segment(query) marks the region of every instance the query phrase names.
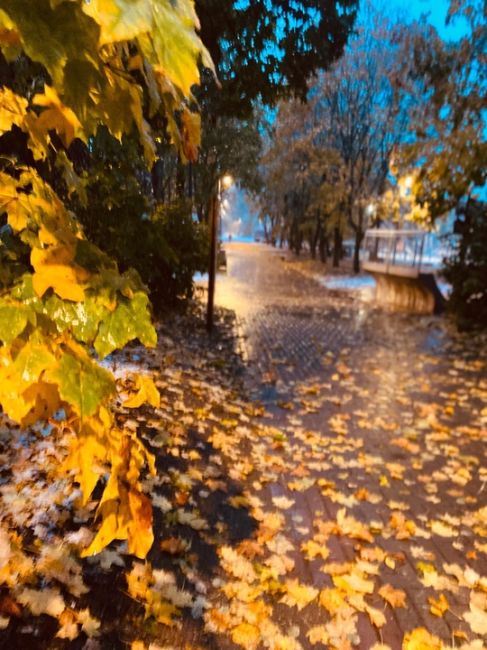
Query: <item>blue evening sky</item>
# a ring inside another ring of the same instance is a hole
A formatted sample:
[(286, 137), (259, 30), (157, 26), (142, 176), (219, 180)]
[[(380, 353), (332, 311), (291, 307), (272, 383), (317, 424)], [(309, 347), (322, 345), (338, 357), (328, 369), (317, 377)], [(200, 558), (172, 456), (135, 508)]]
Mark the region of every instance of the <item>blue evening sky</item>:
[(462, 20), (457, 19), (446, 27), (445, 22), (449, 5), (449, 0), (391, 0), (389, 6), (400, 11), (405, 11), (407, 15), (414, 19), (418, 19), (423, 14), (428, 15), (428, 20), (438, 31), (441, 37), (446, 40), (456, 40), (464, 35), (465, 31), (465, 27)]

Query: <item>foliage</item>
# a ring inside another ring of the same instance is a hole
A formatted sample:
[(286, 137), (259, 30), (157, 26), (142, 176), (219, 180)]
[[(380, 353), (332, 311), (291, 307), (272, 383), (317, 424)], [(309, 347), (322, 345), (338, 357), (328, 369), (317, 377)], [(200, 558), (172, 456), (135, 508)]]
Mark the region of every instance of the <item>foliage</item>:
[(487, 326), (487, 207), (485, 202), (470, 199), (465, 205), (459, 208), (458, 213), (457, 229), (459, 237), (454, 255), (445, 261), (446, 265), (444, 274), (446, 278), (452, 285), (452, 291), (448, 304), (462, 329), (472, 328), (479, 325), (483, 327)]
[(261, 117), (256, 108), (248, 119), (238, 119), (230, 117), (220, 117), (215, 126), (207, 114), (203, 115), (202, 127), (203, 131), (199, 159), (192, 167), (193, 179), (193, 197), (198, 216), (202, 220), (206, 218), (211, 192), (220, 178), (227, 173), (234, 178), (241, 188), (251, 193), (255, 193), (260, 190), (261, 182), (258, 166), (262, 148), (261, 125)]
[(409, 142), (402, 148), (397, 165), (403, 170), (415, 169), (415, 182), (412, 188), (416, 201), (427, 208), (432, 220), (444, 215), (450, 210), (455, 208), (470, 195), (474, 187), (482, 187), (486, 181), (485, 160), (486, 154), (485, 131), (485, 20), (483, 3), (475, 0), (451, 3), (450, 19), (460, 14), (465, 16), (468, 27), (466, 35), (455, 43), (443, 42), (433, 27), (411, 29), (402, 60), (409, 86), (422, 98), (411, 111)]
[(96, 553), (114, 539), (128, 539), (129, 551), (143, 558), (152, 544), (150, 501), (141, 491), (139, 476), (144, 466), (154, 471), (153, 459), (132, 431), (118, 429), (108, 407), (116, 392), (115, 378), (89, 355), (92, 347), (101, 359), (134, 338), (151, 347), (157, 343), (146, 294), (136, 272), (120, 273), (115, 263), (86, 239), (76, 219), (35, 168), (53, 160), (62, 168), (69, 192), (83, 189), (65, 151), (77, 137), (87, 142), (101, 123), (118, 139), (136, 127), (147, 161), (153, 161), (155, 145), (143, 114), (144, 86), (150, 98), (151, 111), (164, 110), (170, 135), (185, 157), (193, 159), (198, 141), (198, 117), (189, 110), (186, 99), (191, 99), (190, 88), (199, 78), (197, 65), (200, 57), (210, 65), (209, 59), (195, 32), (197, 20), (190, 0), (175, 2), (140, 0), (135, 7), (125, 0), (53, 2), (42, 0), (37, 2), (1, 0), (0, 9), (0, 48), (9, 61), (23, 53), (46, 69), (43, 92), (26, 91), (25, 96), (4, 85), (0, 91), (0, 135), (25, 134), (33, 165), (23, 164), (13, 158), (5, 160), (0, 175), (0, 210), (5, 216), (0, 247), (2, 263), (0, 305), (1, 316), (0, 401), (5, 412), (23, 426), (61, 414), (75, 435), (64, 469), (74, 471), (86, 504), (100, 478), (110, 471), (98, 508), (101, 527), (85, 554)]
[[(342, 57), (329, 70), (321, 72), (312, 87), (308, 106), (299, 107), (295, 101), (280, 107), (278, 123), (271, 146), (279, 168), (281, 156), (288, 160), (294, 156), (294, 168), (283, 183), (281, 173), (274, 173), (273, 179), (287, 188), (274, 191), (287, 199), (287, 206), (278, 208), (281, 217), (298, 230), (308, 229), (309, 209), (315, 214), (321, 209), (324, 230), (344, 232), (346, 226), (355, 237), (355, 270), (358, 270), (358, 252), (367, 224), (367, 207), (370, 201), (384, 192), (389, 171), (389, 163), (395, 148), (402, 140), (411, 97), (399, 90), (403, 35), (397, 24), (371, 11), (371, 17), (357, 26), (357, 32), (346, 48)], [(300, 196), (306, 199), (306, 206)]]
[[(464, 328), (470, 318), (471, 324), (486, 322), (485, 299), (485, 211), (475, 199), (477, 193), (485, 191), (487, 145), (485, 139), (485, 96), (486, 78), (485, 55), (485, 4), (478, 0), (451, 1), (448, 19), (463, 18), (466, 31), (464, 36), (456, 42), (444, 42), (433, 28), (412, 30), (407, 41), (409, 56), (403, 56), (403, 65), (408, 71), (408, 84), (416, 88), (422, 99), (411, 113), (409, 141), (402, 149), (398, 158), (398, 167), (404, 174), (414, 169), (413, 200), (427, 215), (429, 224), (448, 215), (451, 210), (463, 212), (465, 217), (457, 250), (452, 260), (447, 260), (447, 275), (454, 288), (449, 305), (461, 324)], [(465, 216), (472, 210), (472, 217)]]
[(149, 290), (152, 304), (157, 311), (161, 311), (168, 305), (174, 305), (177, 299), (191, 297), (193, 288), (192, 279), (196, 271), (204, 271), (207, 266), (207, 227), (192, 221), (191, 205), (188, 200), (176, 200), (155, 203), (151, 191), (151, 180), (139, 151), (138, 142), (134, 135), (125, 136), (120, 142), (103, 129), (90, 141), (89, 162), (83, 176), (83, 187), (87, 198), (84, 205), (76, 198), (72, 201), (78, 218), (83, 225), (88, 238), (100, 247), (111, 257), (116, 259), (121, 270), (135, 269)]
[(280, 98), (292, 96), (305, 97), (311, 77), (318, 70), (326, 68), (340, 56), (354, 23), (358, 2), (354, 0), (301, 0), (291, 3), (284, 0), (255, 0), (251, 2), (232, 1), (220, 4), (216, 13), (213, 0), (196, 0), (196, 9), (201, 21), (201, 36), (214, 61), (221, 86), (221, 92), (205, 94), (210, 105), (209, 115), (248, 118), (257, 99), (267, 106), (274, 105)]

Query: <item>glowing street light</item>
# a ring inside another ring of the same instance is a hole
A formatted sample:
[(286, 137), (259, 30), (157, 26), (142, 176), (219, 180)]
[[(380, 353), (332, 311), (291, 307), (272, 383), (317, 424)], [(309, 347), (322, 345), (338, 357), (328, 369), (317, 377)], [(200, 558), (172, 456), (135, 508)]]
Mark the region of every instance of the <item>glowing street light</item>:
[(220, 184), (220, 188), (224, 190), (230, 188), (234, 181), (233, 177), (229, 174), (225, 174), (221, 179)]

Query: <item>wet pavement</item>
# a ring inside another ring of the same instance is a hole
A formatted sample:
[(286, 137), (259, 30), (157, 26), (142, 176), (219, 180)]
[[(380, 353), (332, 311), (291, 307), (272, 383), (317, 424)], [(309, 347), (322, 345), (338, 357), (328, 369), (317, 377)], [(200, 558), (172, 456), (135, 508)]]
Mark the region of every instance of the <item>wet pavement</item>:
[[(235, 311), (247, 368), (245, 379), (250, 396), (264, 403), (268, 425), (285, 432), (289, 445), (259, 496), (265, 504), (282, 497), (295, 502), (287, 515), (285, 533), (296, 549), (302, 544), (304, 531), (319, 530), (324, 522), (335, 522), (348, 512), (371, 532), (383, 563), (378, 583), (406, 593), (406, 607), (384, 608), (385, 625), (352, 598), (360, 613), (357, 631), (334, 637), (328, 628), (319, 647), (366, 648), (383, 643), (385, 648), (484, 648), (480, 636), (486, 632), (487, 556), (487, 464), (486, 460), (487, 386), (485, 338), (458, 335), (444, 319), (390, 313), (347, 293), (328, 290), (302, 273), (298, 264), (284, 253), (261, 244), (227, 244), (228, 272), (217, 277), (216, 304)], [(350, 532), (354, 524), (335, 527), (333, 541), (325, 534), (333, 562), (330, 569), (294, 555), (295, 573), (301, 582), (327, 591), (341, 571), (362, 579), (371, 576), (356, 566), (370, 555)], [(310, 605), (300, 617), (286, 612), (282, 625), (297, 623), (312, 633), (298, 636), (303, 648), (313, 648), (323, 617)], [(342, 619), (324, 599), (319, 601), (336, 622)], [(433, 608), (440, 598), (446, 598), (447, 607)], [(421, 627), (437, 637), (421, 637)], [(478, 614), (482, 622), (466, 623)], [(297, 489), (295, 476), (305, 481)], [(425, 645), (414, 645), (418, 638)]]

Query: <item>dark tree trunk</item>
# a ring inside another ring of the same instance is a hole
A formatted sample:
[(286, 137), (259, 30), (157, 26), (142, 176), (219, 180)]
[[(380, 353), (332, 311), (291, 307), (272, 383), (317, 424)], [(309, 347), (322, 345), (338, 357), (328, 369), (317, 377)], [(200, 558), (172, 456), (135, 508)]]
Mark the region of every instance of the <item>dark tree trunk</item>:
[(333, 233), (333, 237), (334, 241), (333, 244), (333, 267), (338, 269), (342, 255), (342, 234), (339, 227), (335, 226)]
[(326, 265), (327, 260), (328, 248), (328, 241), (325, 230), (321, 225), (320, 229), (318, 246), (319, 250), (320, 261)]
[(364, 237), (364, 233), (361, 228), (357, 228), (355, 235), (355, 242), (353, 260), (353, 269), (354, 273), (359, 273), (360, 269), (360, 248)]
[(317, 212), (316, 215), (315, 227), (312, 233), (310, 240), (310, 246), (311, 256), (314, 261), (316, 258), (316, 253), (320, 236), (321, 229), (322, 229), (320, 217), (319, 212)]

